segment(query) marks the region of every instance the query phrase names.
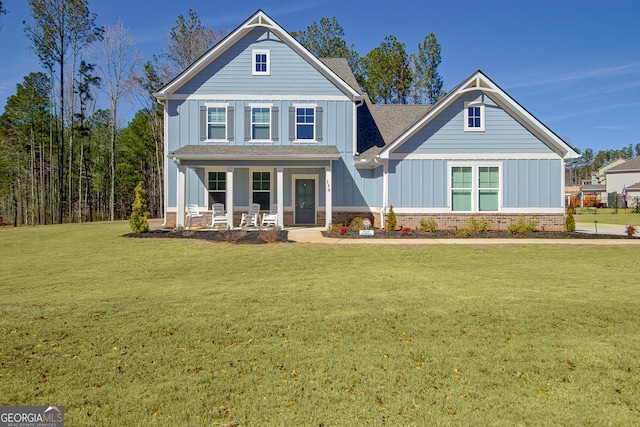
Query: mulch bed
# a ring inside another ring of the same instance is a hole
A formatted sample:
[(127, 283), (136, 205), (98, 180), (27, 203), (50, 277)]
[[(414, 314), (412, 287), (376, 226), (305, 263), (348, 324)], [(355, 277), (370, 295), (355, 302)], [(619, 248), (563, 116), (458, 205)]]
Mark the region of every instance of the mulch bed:
[(360, 236), (358, 231), (351, 230), (343, 235), (341, 235), (337, 232), (322, 231), (323, 236), (330, 238), (369, 239), (444, 239), (452, 238), (461, 239), (507, 238), (514, 239), (622, 239), (636, 239), (640, 237), (632, 237), (616, 235), (600, 234), (596, 235), (592, 234), (572, 232), (548, 231), (539, 231), (523, 234), (510, 234), (506, 231), (469, 232), (469, 233), (451, 230), (443, 230), (429, 233), (416, 230), (411, 230), (407, 235), (399, 231), (393, 231), (375, 230), (374, 236)]
[(124, 235), (125, 237), (140, 238), (172, 238), (195, 239), (205, 240), (213, 242), (224, 242), (240, 244), (265, 244), (269, 242), (288, 242), (288, 231), (270, 229), (262, 230), (234, 230), (230, 231), (224, 230), (188, 230), (158, 229), (143, 233), (129, 233)]

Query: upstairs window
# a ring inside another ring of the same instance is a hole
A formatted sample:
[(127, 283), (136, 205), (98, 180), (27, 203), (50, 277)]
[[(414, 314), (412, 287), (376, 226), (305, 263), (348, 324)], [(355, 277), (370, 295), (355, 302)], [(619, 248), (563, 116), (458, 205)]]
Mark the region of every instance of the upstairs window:
[(252, 75), (270, 75), (270, 50), (252, 50)]
[(479, 103), (465, 103), (465, 112), (464, 116), (465, 124), (464, 131), (484, 131), (484, 125), (485, 121), (484, 116), (484, 105)]
[(271, 139), (271, 109), (267, 107), (265, 108), (252, 108), (251, 113), (251, 140), (258, 141), (266, 141)]
[(315, 108), (296, 108), (296, 140), (315, 140), (315, 134), (314, 130), (315, 126)]
[(226, 130), (227, 126), (227, 112), (225, 107), (208, 107), (207, 112), (207, 140), (227, 140), (227, 134)]

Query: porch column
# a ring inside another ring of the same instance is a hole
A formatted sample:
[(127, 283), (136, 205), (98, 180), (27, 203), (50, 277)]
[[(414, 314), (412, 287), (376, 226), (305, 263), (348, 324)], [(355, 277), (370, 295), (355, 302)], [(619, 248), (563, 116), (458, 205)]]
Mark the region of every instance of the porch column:
[(226, 199), (227, 221), (227, 227), (231, 229), (234, 227), (233, 220), (234, 216), (233, 203), (234, 198), (233, 191), (233, 172), (234, 168), (228, 165), (226, 173)]
[(277, 207), (277, 226), (283, 229), (284, 207), (284, 198), (283, 194), (284, 190), (283, 171), (284, 167), (276, 167), (276, 185)]
[(331, 192), (332, 184), (332, 167), (328, 165), (325, 169), (325, 181), (326, 179), (325, 188), (325, 228), (329, 229), (331, 225), (332, 221), (332, 190)]
[(186, 186), (186, 167), (181, 165), (177, 165), (178, 172), (177, 175), (177, 181), (176, 204), (176, 228), (184, 228), (185, 224), (185, 208)]

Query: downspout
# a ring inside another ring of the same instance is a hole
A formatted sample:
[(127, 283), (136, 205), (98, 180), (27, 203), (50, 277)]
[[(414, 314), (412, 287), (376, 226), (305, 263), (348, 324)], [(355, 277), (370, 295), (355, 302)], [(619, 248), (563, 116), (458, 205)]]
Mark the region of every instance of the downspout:
[(359, 155), (358, 148), (357, 131), (358, 129), (357, 110), (360, 107), (364, 104), (364, 99), (360, 99), (354, 98), (353, 119), (353, 135), (352, 139), (353, 141), (353, 145), (352, 150), (353, 156)]

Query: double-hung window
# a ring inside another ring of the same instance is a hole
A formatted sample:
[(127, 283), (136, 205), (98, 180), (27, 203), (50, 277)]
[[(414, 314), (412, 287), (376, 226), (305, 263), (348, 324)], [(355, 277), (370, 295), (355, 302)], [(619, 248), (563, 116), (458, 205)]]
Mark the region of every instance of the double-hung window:
[(215, 203), (221, 203), (226, 206), (226, 172), (222, 171), (208, 171), (208, 184), (209, 206), (211, 206)]
[(267, 171), (252, 171), (252, 189), (251, 187), (252, 194), (251, 202), (260, 204), (260, 210), (270, 210), (271, 188), (271, 173)]
[(500, 201), (500, 167), (497, 165), (452, 165), (450, 168), (450, 192), (451, 210), (457, 212), (495, 212), (499, 211)]
[(216, 107), (207, 107), (207, 140), (218, 140), (223, 141), (227, 140), (227, 111), (226, 107)]
[(234, 139), (234, 108), (226, 103), (206, 103), (200, 106), (200, 140), (207, 142), (228, 142)]
[(270, 50), (252, 50), (252, 75), (270, 75)]
[(295, 120), (296, 131), (295, 140), (301, 141), (308, 140), (315, 140), (315, 107), (296, 107)]
[(469, 102), (465, 104), (464, 121), (465, 119), (464, 130), (467, 131), (485, 131), (485, 108), (484, 104), (475, 102), (469, 103)]
[(253, 107), (251, 110), (251, 139), (255, 141), (266, 141), (271, 140), (271, 109), (268, 107)]

